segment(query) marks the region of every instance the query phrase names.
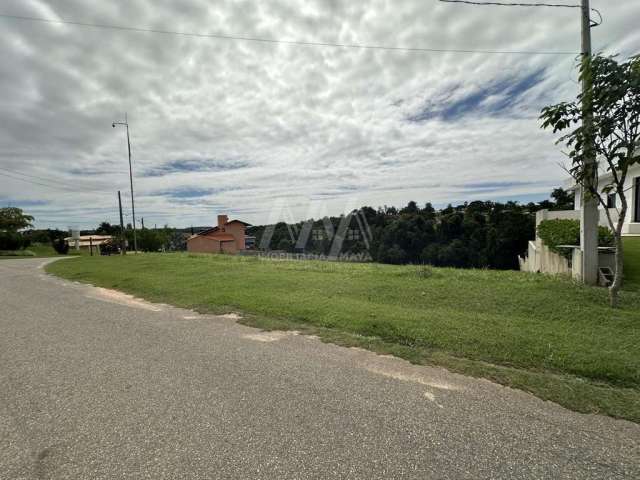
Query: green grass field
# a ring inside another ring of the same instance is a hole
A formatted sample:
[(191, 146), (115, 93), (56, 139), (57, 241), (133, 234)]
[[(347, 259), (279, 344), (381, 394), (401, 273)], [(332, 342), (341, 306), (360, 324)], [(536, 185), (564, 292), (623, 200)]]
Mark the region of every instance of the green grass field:
[(245, 316), (243, 323), (269, 329), (295, 329), (320, 335), (324, 340), (346, 345), (354, 345), (403, 357), (417, 363), (437, 364), (458, 372), (492, 379), (503, 384), (523, 389), (581, 412), (597, 412), (640, 422), (640, 292), (622, 292), (620, 310), (607, 307), (607, 290), (580, 286), (568, 280), (518, 272), (442, 269), (372, 264), (349, 264), (303, 261), (280, 261), (241, 257), (176, 254), (146, 254), (126, 257), (83, 257), (73, 261), (57, 262), (47, 267), (48, 271), (66, 278), (118, 289), (152, 301), (169, 303), (203, 312), (242, 312)]
[(624, 259), (625, 261), (624, 268), (625, 285), (637, 290), (640, 290), (640, 237), (628, 237), (624, 239)]
[[(0, 250), (0, 259), (38, 258), (43, 258), (64, 256), (57, 253), (54, 249), (52, 245), (36, 243), (23, 250), (15, 251), (4, 251)], [(76, 251), (70, 248), (68, 255), (71, 256), (78, 256), (91, 255), (87, 250)]]

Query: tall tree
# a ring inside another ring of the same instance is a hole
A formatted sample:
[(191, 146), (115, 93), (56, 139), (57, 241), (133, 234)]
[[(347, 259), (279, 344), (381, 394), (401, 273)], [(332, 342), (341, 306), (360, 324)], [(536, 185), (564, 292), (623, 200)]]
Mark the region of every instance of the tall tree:
[[(606, 57), (598, 55), (581, 67), (581, 78), (591, 73), (593, 81), (593, 89), (578, 96), (577, 101), (561, 103), (544, 108), (541, 117), (543, 128), (552, 128), (554, 133), (570, 130), (557, 141), (570, 149), (569, 155), (572, 163), (569, 172), (586, 194), (597, 200), (605, 211), (610, 228), (614, 232), (616, 249), (616, 270), (614, 280), (610, 288), (610, 302), (613, 307), (617, 306), (619, 291), (622, 285), (623, 273), (623, 253), (622, 230), (629, 208), (625, 188), (629, 167), (640, 161), (637, 154), (640, 128), (640, 55), (620, 64), (614, 57)], [(584, 122), (585, 112), (581, 106), (585, 95), (590, 95), (593, 112), (592, 130), (588, 128), (590, 122)], [(614, 220), (609, 211), (607, 199), (610, 194), (616, 194), (620, 201), (618, 220)], [(595, 146), (600, 166), (593, 167), (589, 161), (590, 140), (595, 136)]]
[(22, 229), (27, 228), (32, 226), (31, 222), (34, 220), (34, 217), (23, 213), (22, 209), (15, 207), (0, 208), (0, 231), (16, 232)]

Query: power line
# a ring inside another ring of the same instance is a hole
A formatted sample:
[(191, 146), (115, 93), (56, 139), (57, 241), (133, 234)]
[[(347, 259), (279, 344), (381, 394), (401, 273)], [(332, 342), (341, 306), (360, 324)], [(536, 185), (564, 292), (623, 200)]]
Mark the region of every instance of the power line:
[(10, 174), (14, 175), (18, 175), (29, 178), (32, 178), (45, 181), (49, 184), (53, 184), (63, 186), (61, 187), (72, 189), (77, 191), (82, 189), (70, 184), (65, 181), (61, 181), (45, 177), (29, 174), (7, 169), (0, 167), (0, 171), (1, 170)]
[[(440, 2), (447, 3), (453, 3), (484, 6), (495, 6), (518, 7), (540, 7), (563, 8), (581, 9), (583, 5), (577, 4), (567, 4), (545, 3), (527, 3), (505, 2), (496, 2), (492, 1), (482, 2), (470, 0), (439, 0)], [(602, 24), (603, 20), (601, 12), (594, 8), (589, 9), (599, 16), (599, 21), (591, 23), (593, 28)]]
[(35, 185), (37, 185), (60, 191), (65, 191), (75, 193), (106, 193), (106, 190), (91, 190), (76, 188), (69, 186), (65, 186), (61, 184), (56, 185), (51, 183), (45, 183), (24, 178), (19, 177), (8, 173), (0, 172), (0, 176), (16, 180)]
[(5, 14), (0, 13), (0, 18), (22, 21), (79, 26), (84, 27), (134, 32), (139, 33), (148, 33), (179, 36), (253, 42), (273, 44), (280, 44), (315, 47), (328, 47), (373, 50), (431, 53), (467, 53), (533, 55), (575, 55), (579, 52), (559, 51), (522, 51), (500, 50), (484, 50), (431, 48), (415, 47), (402, 47), (379, 45), (355, 44), (291, 40), (224, 34), (187, 32), (139, 27), (132, 27), (110, 24), (93, 23), (67, 20), (58, 20), (36, 17)]
[(16, 180), (31, 184), (38, 185), (55, 189), (60, 190), (60, 189), (65, 190), (71, 191), (71, 188), (66, 188), (62, 187), (62, 188), (43, 183), (25, 179), (4, 173), (0, 172), (0, 176), (2, 176)]
[(524, 3), (490, 2), (481, 2), (466, 0), (440, 0), (441, 2), (448, 3), (460, 3), (472, 5), (504, 6), (521, 7), (545, 7), (568, 8), (582, 8), (581, 5), (573, 4), (574, 5), (564, 4), (536, 3)]

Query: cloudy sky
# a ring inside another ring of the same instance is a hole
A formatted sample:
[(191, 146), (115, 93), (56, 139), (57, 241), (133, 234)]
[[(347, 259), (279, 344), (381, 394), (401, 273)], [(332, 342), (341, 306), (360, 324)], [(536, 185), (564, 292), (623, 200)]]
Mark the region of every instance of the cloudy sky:
[[(430, 0), (215, 0), (112, 0), (104, 3), (81, 0), (3, 0), (0, 5), (0, 166), (0, 205), (20, 206), (35, 216), (37, 227), (91, 227), (104, 220), (117, 223), (117, 190), (122, 190), (125, 210), (130, 209), (125, 129), (110, 127), (127, 112), (131, 130), (137, 214), (147, 225), (209, 225), (220, 212), (258, 225), (287, 214), (296, 219), (339, 213), (363, 205), (403, 205), (410, 200), (439, 205), (475, 199), (541, 200), (565, 179), (559, 164), (565, 160), (551, 135), (540, 130), (537, 116), (542, 105), (574, 97), (578, 89), (575, 61), (580, 48), (579, 10), (463, 6)], [(605, 19), (594, 31), (594, 50), (628, 56), (640, 52), (640, 3), (636, 0), (592, 0)], [(60, 21), (144, 29), (292, 41), (471, 51), (475, 53), (344, 48), (166, 34), (67, 24)], [(58, 21), (53, 23), (13, 18), (6, 15)], [(490, 53), (486, 51), (513, 51), (530, 53)]]

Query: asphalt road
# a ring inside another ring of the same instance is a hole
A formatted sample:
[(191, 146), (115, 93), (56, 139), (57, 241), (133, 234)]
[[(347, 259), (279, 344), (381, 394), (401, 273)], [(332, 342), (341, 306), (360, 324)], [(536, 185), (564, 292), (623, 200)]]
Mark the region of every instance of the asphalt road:
[(59, 280), (43, 273), (41, 259), (0, 260), (0, 479), (200, 478), (304, 479), (308, 478), (531, 479), (601, 479), (640, 478), (640, 425), (599, 416), (577, 414), (522, 392), (434, 368), (412, 366), (404, 361), (359, 350), (324, 344), (314, 338), (293, 334), (267, 333), (239, 325), (232, 318), (203, 315), (163, 305), (153, 305), (109, 291)]

